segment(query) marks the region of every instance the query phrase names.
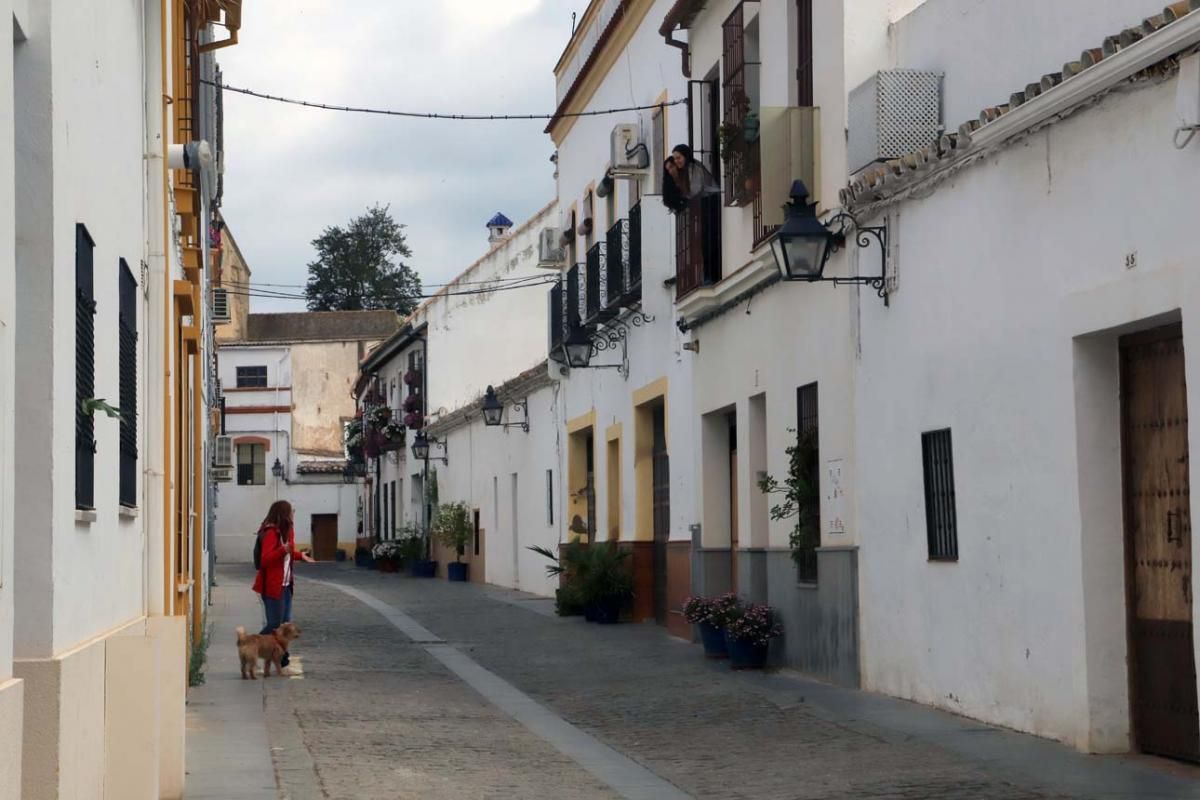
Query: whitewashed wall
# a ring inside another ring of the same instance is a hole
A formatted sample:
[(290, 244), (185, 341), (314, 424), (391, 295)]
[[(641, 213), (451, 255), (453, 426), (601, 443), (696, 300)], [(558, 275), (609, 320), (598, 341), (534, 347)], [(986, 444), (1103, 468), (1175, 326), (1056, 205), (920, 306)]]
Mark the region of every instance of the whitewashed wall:
[[(564, 423), (558, 386), (546, 386), (529, 395), (530, 431), (486, 427), (479, 415), (448, 434), (449, 465), (437, 465), (441, 502), (462, 501), (479, 510), (486, 558), (486, 582), (545, 596), (553, 596), (558, 583), (545, 574), (547, 559), (527, 549), (534, 544), (556, 551), (565, 529), (559, 495), (563, 457), (558, 433)], [(547, 491), (547, 472), (550, 476), (552, 502)], [(516, 476), (515, 515), (513, 477)]]
[[(1108, 98), (964, 171), (930, 196), (900, 205), (897, 254), (903, 280), (890, 308), (863, 305), (858, 431), (864, 557), (862, 564), (863, 673), (865, 686), (1094, 750), (1124, 750), (1129, 744), (1116, 363), (1116, 328), (1158, 316), (1183, 319), (1189, 373), (1199, 364), (1193, 312), (1200, 311), (1191, 205), (1200, 149), (1173, 149), (1175, 84), (1174, 80)], [(1063, 25), (1014, 26), (1010, 3), (978, 3), (968, 12), (931, 0), (898, 31), (902, 42), (919, 43), (925, 61), (946, 66), (948, 92), (960, 97), (994, 96), (996, 74), (1026, 63), (1048, 45), (1029, 31), (1045, 30), (1066, 44), (1046, 69), (1156, 9), (1151, 3), (1053, 3)], [(959, 552), (957, 563), (927, 562), (920, 433), (942, 427), (952, 428)], [(995, 69), (977, 68), (992, 46), (1016, 55), (989, 60)], [(1021, 3), (1026, 14), (1050, 13), (1038, 3)], [(1136, 269), (1125, 268), (1129, 253), (1136, 253)], [(1036, 66), (1015, 84), (1037, 78)]]
[[(547, 279), (555, 273), (538, 267), (538, 238), (542, 228), (555, 224), (557, 206), (552, 203), (512, 230), (507, 238), (495, 246), (414, 316), (414, 322), (429, 324), (426, 333), (429, 343), (427, 386), (429, 412), (451, 411), (481, 398), (489, 384), (499, 384), (529, 368), (545, 354), (547, 307), (544, 288), (532, 287), (516, 289), (505, 288), (508, 282), (518, 278)], [(495, 287), (497, 292), (474, 294), (466, 293)], [(484, 227), (480, 224), (480, 245), (485, 247)]]
[(115, 10), (91, 2), (68, 12), (59, 3), (50, 8), (39, 5), (31, 22), (41, 33), (24, 44), (17, 90), (23, 112), (16, 122), (22, 201), (16, 216), (22, 239), (18, 244), (18, 288), (24, 300), (17, 310), (17, 367), (27, 377), (17, 388), (15, 410), (26, 423), (17, 429), (16, 447), (28, 455), (28, 469), (17, 474), (17, 492), (24, 498), (18, 510), (17, 559), (26, 567), (18, 574), (17, 647), (23, 657), (49, 656), (140, 616), (145, 611), (144, 542), (140, 520), (119, 515), (115, 479), (119, 457), (117, 420), (96, 419), (95, 522), (76, 522), (74, 509), (75, 313), (74, 270), (75, 224), (84, 223), (95, 241), (96, 343), (96, 397), (118, 398), (117, 342), (118, 258), (125, 257), (137, 278), (146, 240), (142, 182), (129, 177), (143, 175), (143, 79), (140, 4), (127, 4)]
[[(664, 152), (650, 154), (650, 174), (640, 180), (642, 219), (642, 310), (655, 321), (630, 330), (628, 338), (629, 374), (627, 380), (612, 369), (575, 370), (562, 377), (566, 421), (596, 410), (596, 427), (593, 432), (597, 530), (602, 535), (615, 526), (608, 516), (608, 478), (606, 428), (621, 424), (622, 540), (648, 539), (652, 532), (636, 530), (634, 467), (635, 446), (633, 393), (665, 377), (667, 384), (667, 430), (671, 467), (671, 539), (690, 539), (688, 526), (695, 521), (696, 487), (691, 467), (695, 438), (692, 408), (691, 355), (680, 350), (683, 339), (675, 326), (674, 290), (662, 284), (674, 275), (674, 221), (662, 205), (660, 187), (663, 160), (676, 144), (688, 142), (686, 105), (672, 105), (666, 109)], [(658, 30), (672, 3), (662, 0), (653, 4), (614, 66), (604, 77), (586, 107), (592, 109), (648, 105), (687, 99), (686, 81), (680, 70), (680, 51), (666, 46)], [(560, 215), (563, 220), (574, 202), (577, 222), (583, 219), (583, 197), (590, 184), (599, 183), (609, 163), (611, 131), (619, 123), (638, 123), (646, 146), (652, 143), (652, 110), (577, 118), (558, 147), (558, 192)], [(594, 241), (602, 241), (614, 221), (607, 217), (607, 199), (594, 199)], [(615, 182), (617, 219), (627, 218), (632, 195), (632, 181), (622, 179)], [(596, 354), (593, 364), (614, 364), (620, 362), (620, 349)], [(583, 237), (577, 237), (577, 261), (585, 261), (587, 247)], [(566, 507), (569, 489), (565, 481), (559, 486), (559, 507)]]

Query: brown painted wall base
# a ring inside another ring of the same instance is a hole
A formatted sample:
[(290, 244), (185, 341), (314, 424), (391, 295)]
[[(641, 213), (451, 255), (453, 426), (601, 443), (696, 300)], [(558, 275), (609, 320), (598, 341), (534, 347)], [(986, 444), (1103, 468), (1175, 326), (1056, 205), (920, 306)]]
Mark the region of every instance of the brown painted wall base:
[(694, 627), (685, 621), (682, 615), (683, 602), (691, 593), (691, 541), (672, 541), (668, 543), (667, 556), (668, 579), (667, 594), (669, 613), (667, 627), (670, 634), (692, 642), (695, 637)]

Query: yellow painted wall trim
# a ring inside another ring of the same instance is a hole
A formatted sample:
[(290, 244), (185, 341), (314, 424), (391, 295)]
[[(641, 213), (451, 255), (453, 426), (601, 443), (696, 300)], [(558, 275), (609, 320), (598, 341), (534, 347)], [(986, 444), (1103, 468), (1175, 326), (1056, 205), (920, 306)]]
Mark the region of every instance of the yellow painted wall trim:
[[(626, 48), (649, 11), (654, 4), (654, 0), (633, 0), (626, 12), (589, 71), (585, 75), (573, 97), (557, 113), (575, 113), (584, 110), (605, 78)], [(548, 125), (548, 131), (555, 145), (559, 147), (579, 117), (561, 117)]]
[(622, 422), (617, 422), (607, 427), (605, 431), (605, 440), (609, 442), (620, 439), (622, 432)]
[(633, 406), (639, 406), (644, 405), (652, 401), (666, 396), (668, 389), (668, 379), (664, 376), (638, 389), (633, 392)]
[(588, 412), (572, 419), (567, 422), (566, 427), (568, 434), (574, 434), (589, 428), (595, 428), (596, 424), (596, 411), (594, 408)]

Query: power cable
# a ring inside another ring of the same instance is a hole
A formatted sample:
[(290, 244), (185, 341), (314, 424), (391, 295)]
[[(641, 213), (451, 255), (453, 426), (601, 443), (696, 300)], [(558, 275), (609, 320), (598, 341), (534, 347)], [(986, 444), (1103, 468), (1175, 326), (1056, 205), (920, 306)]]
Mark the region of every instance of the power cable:
[(284, 97), (220, 83), (202, 78), (201, 83), (216, 87), (222, 90), (270, 101), (299, 106), (324, 110), (410, 118), (467, 121), (540, 120), (608, 115), (627, 112), (659, 109), (686, 103), (686, 98), (652, 104), (587, 111), (544, 114), (453, 114), (430, 112), (403, 111), (339, 105)]

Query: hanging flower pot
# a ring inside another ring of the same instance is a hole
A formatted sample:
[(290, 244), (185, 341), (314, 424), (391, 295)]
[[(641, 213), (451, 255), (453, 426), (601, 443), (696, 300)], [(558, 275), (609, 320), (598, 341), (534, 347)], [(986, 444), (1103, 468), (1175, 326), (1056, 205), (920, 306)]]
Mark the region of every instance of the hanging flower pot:
[(416, 430), (423, 427), (423, 418), (421, 414), (416, 412), (410, 412), (404, 416), (404, 423), (407, 428)]
[(406, 386), (416, 386), (419, 382), (419, 373), (415, 370), (409, 370), (404, 374), (403, 379)]
[(407, 412), (419, 412), (421, 409), (421, 400), (419, 394), (411, 394), (404, 400), (403, 409)]

